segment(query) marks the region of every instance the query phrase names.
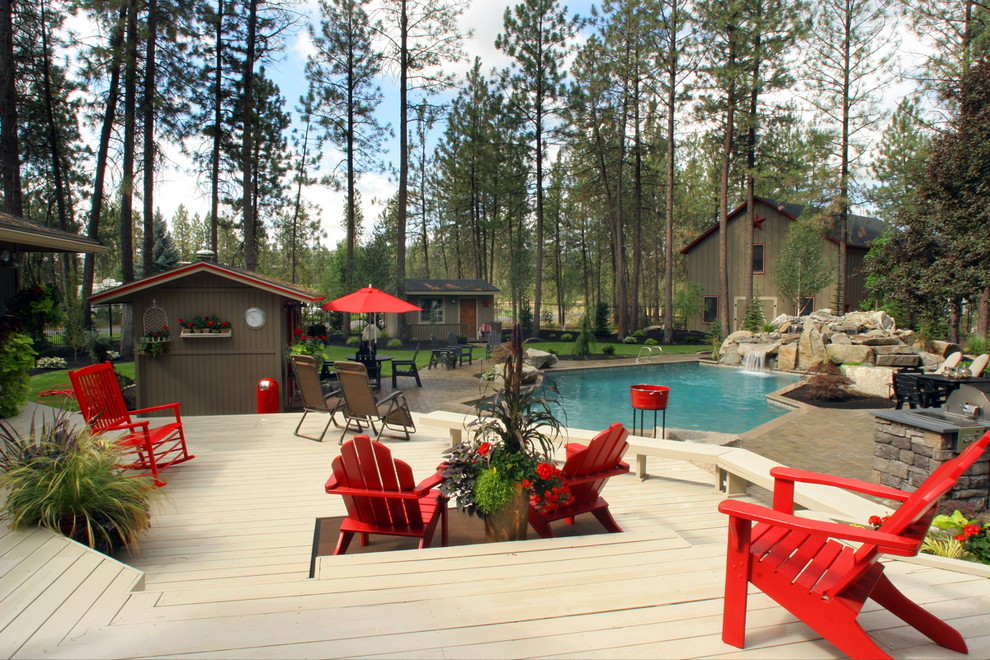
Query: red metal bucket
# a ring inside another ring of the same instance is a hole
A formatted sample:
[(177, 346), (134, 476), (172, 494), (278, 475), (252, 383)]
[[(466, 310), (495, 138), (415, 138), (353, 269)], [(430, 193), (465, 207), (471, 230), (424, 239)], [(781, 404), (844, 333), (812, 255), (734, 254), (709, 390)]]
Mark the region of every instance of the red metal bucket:
[(667, 406), (670, 389), (669, 387), (659, 385), (640, 384), (631, 386), (631, 393), (632, 407), (637, 409), (650, 410), (665, 410)]

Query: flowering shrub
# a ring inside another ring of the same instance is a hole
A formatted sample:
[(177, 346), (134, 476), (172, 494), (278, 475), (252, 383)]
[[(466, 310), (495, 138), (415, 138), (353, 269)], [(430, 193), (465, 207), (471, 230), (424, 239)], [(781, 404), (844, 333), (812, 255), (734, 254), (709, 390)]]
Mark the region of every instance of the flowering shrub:
[(307, 334), (300, 328), (296, 328), (293, 332), (293, 339), (289, 350), (291, 354), (299, 354), (310, 355), (322, 361), (327, 339), (325, 335), (314, 336)]
[(45, 357), (39, 358), (36, 362), (36, 368), (45, 369), (67, 369), (67, 361), (61, 357), (54, 356), (52, 357)]
[(957, 544), (961, 550), (960, 555), (964, 558), (972, 559), (983, 563), (990, 564), (990, 523), (984, 523), (979, 520), (970, 520), (957, 509), (952, 515), (940, 515), (935, 517), (932, 522), (932, 528), (929, 535), (943, 540), (949, 537)]

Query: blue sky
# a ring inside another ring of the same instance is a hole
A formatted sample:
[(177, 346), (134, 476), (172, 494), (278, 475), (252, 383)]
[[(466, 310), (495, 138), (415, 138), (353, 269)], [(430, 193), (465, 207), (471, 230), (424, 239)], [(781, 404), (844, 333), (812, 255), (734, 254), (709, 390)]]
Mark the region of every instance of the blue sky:
[[(496, 36), (502, 31), (502, 20), (505, 8), (518, 3), (505, 0), (480, 0), (469, 5), (462, 15), (460, 24), (463, 31), (471, 30), (472, 36), (463, 44), (468, 57), (465, 61), (446, 68), (465, 74), (476, 56), (481, 57), (484, 70), (504, 67), (510, 62), (494, 45)], [(311, 51), (311, 44), (306, 32), (305, 19), (300, 21), (295, 33), (288, 37), (285, 50), (280, 59), (267, 65), (268, 74), (279, 86), (295, 121), (299, 120), (295, 109), (307, 86), (304, 74), (306, 58)], [(179, 153), (167, 153), (171, 166), (160, 173), (156, 204), (168, 219), (181, 202), (192, 213), (205, 214), (208, 208), (206, 192), (198, 189), (188, 163)], [(314, 186), (303, 193), (308, 200), (319, 205), (322, 224), (327, 234), (327, 244), (332, 247), (343, 237), (343, 194), (323, 186)], [(384, 203), (397, 190), (392, 176), (388, 172), (363, 175), (358, 185), (362, 198), (366, 232), (370, 230)], [(380, 120), (391, 125), (394, 133), (398, 126), (397, 83), (389, 77), (380, 81), (384, 97), (379, 109)], [(565, 4), (571, 12), (586, 16), (590, 14), (591, 0), (574, 0)], [(313, 23), (319, 20), (318, 4), (307, 0), (298, 9)], [(396, 163), (397, 137), (386, 144), (388, 150), (383, 159), (388, 164)], [(327, 154), (324, 162), (335, 162), (333, 154)]]

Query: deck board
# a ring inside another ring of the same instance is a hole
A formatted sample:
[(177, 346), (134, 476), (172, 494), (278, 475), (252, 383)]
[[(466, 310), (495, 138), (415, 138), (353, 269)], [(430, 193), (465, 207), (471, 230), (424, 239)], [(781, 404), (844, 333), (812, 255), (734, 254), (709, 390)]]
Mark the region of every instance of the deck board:
[[(139, 551), (119, 554), (116, 558), (143, 573), (144, 591), (120, 592), (136, 586), (135, 572), (113, 575), (109, 566), (95, 565), (84, 578), (58, 578), (72, 563), (35, 534), (7, 533), (0, 536), (0, 568), (35, 563), (38, 570), (25, 578), (0, 569), (1, 599), (40, 618), (32, 630), (14, 639), (23, 656), (86, 657), (385, 657), (737, 657), (836, 658), (837, 650), (762, 594), (751, 592), (746, 650), (726, 646), (720, 639), (725, 530), (712, 474), (683, 461), (651, 457), (648, 480), (625, 475), (611, 479), (604, 493), (625, 533), (319, 558), (317, 579), (307, 579), (314, 518), (344, 514), (342, 500), (322, 492), (337, 442), (316, 443), (291, 436), (298, 414), (185, 419), (190, 446), (197, 459), (171, 469)], [(971, 657), (990, 657), (990, 591), (987, 579), (891, 560), (887, 572), (906, 593), (958, 626), (971, 645)], [(937, 648), (888, 613), (868, 604), (861, 618), (872, 634), (898, 657), (960, 657)], [(446, 429), (422, 427), (411, 442), (387, 440), (395, 455), (410, 463), (420, 479), (435, 468), (448, 441)], [(46, 582), (69, 589), (61, 607), (17, 597), (27, 586)]]

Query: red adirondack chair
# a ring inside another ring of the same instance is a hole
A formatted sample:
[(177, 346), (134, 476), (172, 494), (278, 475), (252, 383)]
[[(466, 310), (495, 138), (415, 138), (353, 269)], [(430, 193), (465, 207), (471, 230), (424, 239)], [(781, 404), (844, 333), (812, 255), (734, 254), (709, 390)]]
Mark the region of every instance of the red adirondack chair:
[[(123, 435), (116, 440), (117, 444), (125, 448), (133, 459), (120, 467), (142, 471), (151, 476), (157, 486), (163, 486), (167, 483), (160, 478), (160, 473), (168, 467), (195, 458), (188, 452), (179, 411), (179, 402), (128, 411), (112, 363), (108, 361), (68, 372), (74, 392), (84, 419), (95, 434), (123, 431)], [(174, 419), (162, 425), (152, 427), (150, 419), (135, 421), (133, 417), (166, 410), (173, 412)]]
[[(941, 646), (965, 654), (968, 646), (957, 631), (904, 596), (883, 573), (884, 566), (878, 561), (881, 555), (916, 556), (936, 510), (937, 502), (990, 445), (990, 431), (955, 458), (941, 465), (912, 493), (861, 481), (786, 468), (773, 468), (770, 474), (775, 477), (773, 509), (746, 502), (727, 500), (719, 504), (719, 510), (729, 515), (728, 549), (722, 637), (727, 644), (744, 648), (747, 583), (752, 583), (852, 658), (890, 658), (855, 621), (867, 598), (871, 598)], [(799, 518), (793, 515), (794, 486), (796, 482), (826, 485), (903, 502), (878, 530)], [(857, 548), (838, 541), (861, 543)]]
[(438, 520), (441, 524), (441, 545), (446, 546), (448, 542), (446, 498), (433, 488), (443, 480), (437, 473), (416, 485), (409, 465), (401, 460), (393, 459), (389, 448), (363, 434), (359, 434), (341, 447), (341, 455), (332, 461), (332, 473), (325, 486), (326, 493), (342, 495), (349, 515), (342, 523), (334, 554), (344, 554), (355, 533), (361, 533), (361, 545), (367, 545), (368, 534), (379, 534), (420, 538), (419, 548), (428, 547), (432, 539)]
[(572, 523), (575, 515), (591, 512), (609, 533), (617, 533), (622, 531), (610, 513), (608, 502), (599, 495), (610, 477), (629, 472), (629, 465), (620, 460), (629, 444), (626, 440), (628, 432), (621, 423), (615, 423), (594, 437), (587, 447), (574, 443), (566, 446), (568, 456), (562, 469), (563, 475), (573, 497), (572, 503), (544, 514), (531, 505), (529, 511), (529, 523), (542, 538), (554, 537), (550, 522), (566, 518)]

